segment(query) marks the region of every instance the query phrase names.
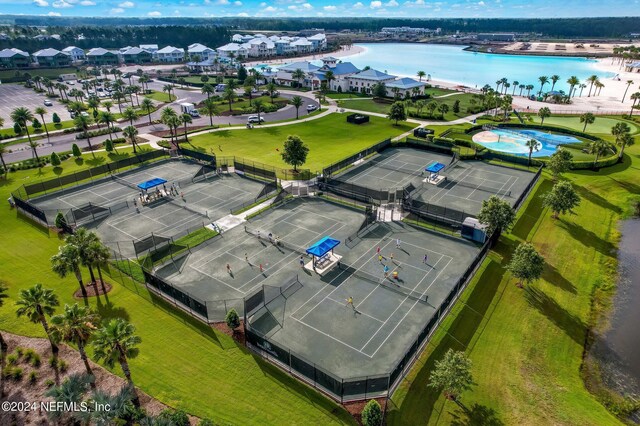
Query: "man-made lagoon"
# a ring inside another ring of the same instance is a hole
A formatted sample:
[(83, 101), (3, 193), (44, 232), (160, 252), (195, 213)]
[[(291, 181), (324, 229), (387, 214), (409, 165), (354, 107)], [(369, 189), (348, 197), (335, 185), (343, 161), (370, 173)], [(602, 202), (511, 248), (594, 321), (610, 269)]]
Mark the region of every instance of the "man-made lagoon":
[(507, 129), (499, 128), (495, 128), (482, 131), (473, 135), (473, 141), (492, 150), (517, 155), (527, 156), (529, 153), (529, 149), (526, 144), (530, 140), (535, 139), (538, 143), (536, 148), (532, 153), (532, 157), (544, 157), (549, 156), (556, 152), (559, 145), (565, 144), (580, 143), (581, 141), (573, 136), (556, 134), (541, 131), (537, 130), (512, 128)]

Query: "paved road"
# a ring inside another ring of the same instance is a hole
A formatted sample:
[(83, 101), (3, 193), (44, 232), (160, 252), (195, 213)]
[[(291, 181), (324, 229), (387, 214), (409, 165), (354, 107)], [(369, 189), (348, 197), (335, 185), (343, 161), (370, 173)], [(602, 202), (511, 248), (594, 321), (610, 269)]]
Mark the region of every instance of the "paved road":
[[(69, 151), (75, 142), (81, 148), (89, 146), (86, 139), (76, 140), (74, 134), (57, 134), (51, 136), (50, 140), (43, 139), (39, 141), (38, 154), (47, 155), (54, 151), (58, 152)], [(197, 90), (175, 89), (177, 100), (167, 105), (178, 112), (180, 111), (179, 103), (184, 102), (198, 103), (207, 97)], [(26, 143), (11, 146), (11, 153), (5, 154), (5, 162), (10, 163), (32, 158), (32, 152)], [(293, 106), (289, 105), (273, 113), (260, 114), (269, 122), (295, 118), (296, 112)], [(247, 115), (227, 116), (214, 117), (213, 122), (219, 125), (245, 125)], [(306, 108), (307, 104), (316, 104), (318, 103), (307, 94), (290, 91), (281, 91), (281, 97), (290, 98), (296, 95), (303, 97), (304, 104), (300, 109), (299, 113), (301, 118), (307, 114)], [(137, 129), (140, 135), (154, 131), (167, 130), (166, 126), (159, 124), (148, 125), (148, 117), (141, 117), (135, 124), (145, 124)], [(192, 126), (202, 126), (209, 125), (210, 121), (208, 115), (193, 120)], [(91, 143), (96, 144), (107, 140), (109, 135), (91, 138)], [(162, 89), (162, 83), (152, 82), (150, 88), (155, 90)], [(161, 113), (160, 109), (151, 115), (152, 120), (158, 119)], [(120, 127), (124, 128), (128, 123), (120, 123)], [(112, 135), (120, 138), (121, 133)]]

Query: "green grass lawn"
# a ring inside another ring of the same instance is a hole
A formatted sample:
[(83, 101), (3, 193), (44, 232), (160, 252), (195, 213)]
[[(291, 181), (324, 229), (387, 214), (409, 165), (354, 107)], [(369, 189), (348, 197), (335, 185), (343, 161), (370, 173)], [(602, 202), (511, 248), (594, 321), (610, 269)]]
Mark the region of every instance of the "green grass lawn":
[(369, 123), (361, 125), (346, 123), (346, 114), (332, 114), (318, 119), (302, 123), (276, 127), (218, 131), (209, 134), (191, 137), (191, 142), (194, 146), (202, 148), (208, 152), (211, 147), (217, 156), (237, 156), (284, 168), (290, 168), (281, 160), (281, 150), (288, 135), (299, 135), (310, 149), (306, 164), (300, 168), (316, 171), (338, 160), (389, 137), (393, 137), (410, 130), (417, 125), (402, 122), (397, 126), (387, 119), (372, 116)]
[[(581, 375), (582, 356), (587, 327), (592, 318), (592, 294), (612, 294), (616, 262), (617, 220), (629, 213), (631, 200), (638, 197), (637, 171), (640, 165), (640, 146), (636, 145), (627, 150), (626, 163), (595, 173), (583, 170), (566, 176), (578, 189), (582, 202), (573, 214), (554, 220), (548, 210), (542, 207), (541, 198), (553, 185), (546, 174), (520, 213), (511, 233), (503, 236), (477, 274), (452, 313), (437, 332), (409, 376), (394, 395), (388, 420), (390, 425), (443, 424), (538, 425), (542, 424), (591, 425), (621, 424), (585, 388)], [(464, 394), (461, 399), (468, 412), (425, 386), (434, 363), (449, 348), (466, 351), (473, 363), (473, 373), (477, 386)], [(532, 242), (548, 261), (542, 279), (523, 289), (516, 288), (514, 280), (504, 268), (513, 249), (522, 241)], [(600, 298), (595, 304), (596, 309), (607, 303)]]
[[(106, 318), (118, 316), (126, 318), (133, 323), (142, 339), (139, 356), (131, 361), (132, 378), (140, 388), (168, 405), (183, 409), (196, 416), (210, 418), (218, 424), (274, 425), (293, 424), (352, 424), (353, 420), (345, 411), (318, 393), (278, 370), (227, 337), (177, 311), (139, 285), (123, 277), (113, 268), (113, 274), (109, 279), (114, 288), (108, 295), (108, 300), (90, 298), (88, 302)], [(48, 233), (20, 216), (6, 204), (0, 209), (0, 220), (5, 226), (0, 253), (0, 275), (9, 287), (9, 298), (0, 312), (0, 329), (23, 335), (44, 337), (43, 328), (16, 317), (14, 303), (19, 290), (40, 282), (54, 290), (63, 304), (76, 302), (72, 296), (78, 285), (72, 277), (60, 279), (50, 271), (49, 259), (57, 250), (61, 242), (56, 235)], [(53, 168), (47, 167), (40, 170), (21, 171), (9, 174), (8, 180), (0, 179), (0, 195), (6, 199), (12, 189), (22, 184), (55, 176)], [(70, 160), (64, 162), (63, 174), (109, 160), (104, 153), (96, 153), (96, 160), (86, 155), (82, 166)], [(114, 372), (121, 375), (120, 369), (115, 367)], [(120, 155), (127, 155), (123, 148)]]
[[(248, 98), (241, 98), (235, 101), (231, 105), (233, 111), (238, 111), (244, 108), (250, 107)], [(216, 103), (220, 112), (229, 111), (229, 105), (227, 101), (216, 101)], [(272, 104), (270, 96), (258, 96), (251, 99), (252, 104), (256, 99), (260, 99), (264, 104)], [(288, 102), (288, 99), (280, 97), (276, 97), (272, 100), (275, 102)]]
[[(47, 127), (50, 132), (57, 130), (62, 130), (68, 128), (70, 128), (74, 126), (73, 120), (65, 120), (67, 121), (62, 121), (57, 125), (49, 121), (47, 121)], [(43, 124), (39, 130), (34, 130), (33, 126), (29, 126), (29, 132), (31, 136), (38, 135), (46, 135)], [(16, 137), (13, 127), (9, 127), (0, 129), (0, 135), (8, 135)], [(22, 136), (26, 139), (26, 132), (23, 132)], [(37, 117), (39, 121), (40, 121), (40, 117)], [(50, 116), (49, 118), (45, 117), (50, 121)]]
[(333, 92), (331, 93), (327, 93), (325, 97), (337, 100), (346, 99), (354, 99), (366, 97), (371, 97), (371, 95), (359, 93), (352, 92), (344, 93)]
[[(634, 135), (640, 134), (640, 127), (636, 124), (627, 120), (622, 120), (614, 117), (602, 116), (596, 116), (595, 122), (586, 126), (586, 132), (597, 136), (602, 135), (610, 136), (612, 127), (619, 122), (623, 121), (629, 125)], [(560, 126), (583, 132), (584, 123), (580, 123), (579, 117), (573, 116), (551, 116), (544, 119), (544, 124)], [(534, 114), (529, 114), (535, 123), (539, 124), (541, 121), (540, 117)]]
[[(471, 106), (470, 102), (472, 98), (472, 94), (462, 94), (454, 96), (450, 96), (443, 98), (431, 98), (424, 101), (427, 103), (434, 101), (440, 104), (447, 104), (449, 107), (449, 112), (445, 114), (443, 121), (451, 121), (468, 116), (467, 107)], [(362, 99), (354, 98), (352, 99), (343, 99), (338, 101), (339, 106), (345, 108), (384, 114), (388, 113), (392, 103), (378, 102), (372, 99)], [(428, 115), (428, 111), (425, 109), (422, 111), (423, 119), (428, 120), (441, 120), (441, 115), (437, 110), (432, 118)], [(452, 113), (453, 105), (457, 99), (460, 101), (460, 111), (458, 114)], [(408, 109), (415, 112), (415, 108)], [(442, 89), (433, 89), (437, 91)]]
[(166, 92), (152, 91), (152, 93), (144, 95), (145, 97), (162, 102), (166, 102), (165, 103), (174, 101), (176, 98), (176, 96), (172, 94), (170, 97)]

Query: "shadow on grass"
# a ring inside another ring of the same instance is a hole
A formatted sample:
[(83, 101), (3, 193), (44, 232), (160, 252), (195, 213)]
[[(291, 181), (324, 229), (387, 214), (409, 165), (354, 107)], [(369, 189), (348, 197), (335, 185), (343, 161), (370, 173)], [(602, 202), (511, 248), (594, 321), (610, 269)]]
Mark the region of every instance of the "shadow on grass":
[(387, 419), (389, 425), (405, 425), (422, 424), (436, 408), (435, 404), (441, 396), (441, 392), (426, 386), (436, 361), (442, 358), (448, 349), (464, 350), (468, 347), (486, 316), (490, 316), (489, 309), (497, 294), (505, 272), (501, 262), (494, 259), (485, 262), (484, 270), (479, 271), (480, 276), (474, 279), (476, 283), (471, 292), (465, 295), (466, 304), (457, 303), (458, 311), (450, 324), (441, 326), (436, 334), (446, 332), (445, 336), (437, 342), (430, 342), (426, 351), (431, 347), (429, 355), (420, 359), (421, 366), (417, 366), (417, 372), (411, 383), (404, 382), (400, 385), (403, 389), (404, 397), (398, 406), (394, 401), (395, 395), (391, 397)]
[(511, 233), (521, 239), (526, 241), (531, 231), (543, 213), (544, 209), (542, 195), (552, 190), (553, 182), (545, 179), (545, 180), (541, 182), (536, 191), (531, 197), (531, 199), (526, 209), (524, 214), (522, 214), (512, 229)]
[(453, 418), (451, 425), (454, 426), (501, 426), (505, 424), (498, 418), (494, 409), (485, 406), (483, 405), (475, 404), (469, 409), (459, 409), (452, 413), (451, 414)]
[(101, 317), (105, 319), (108, 318), (122, 318), (128, 321), (130, 319), (130, 315), (126, 309), (122, 307), (116, 307), (110, 300), (106, 299), (104, 304), (101, 297), (95, 298), (96, 302), (96, 308)]
[(635, 184), (629, 181), (622, 180), (618, 180), (611, 177), (610, 179), (614, 181), (619, 186), (623, 188), (629, 192), (633, 194), (640, 194), (640, 185)]
[(611, 210), (619, 214), (623, 213), (622, 212), (621, 208), (611, 203), (607, 200), (599, 195), (591, 191), (582, 186), (578, 185), (574, 186), (580, 197), (585, 199), (590, 202), (599, 206), (606, 209)]
[(552, 323), (562, 330), (572, 339), (578, 344), (583, 345), (585, 339), (586, 327), (582, 320), (570, 313), (557, 303), (554, 299), (550, 297), (542, 291), (530, 285), (525, 287), (524, 292), (524, 296), (529, 305), (537, 309), (542, 314), (548, 318)]
[(543, 279), (561, 289), (569, 292), (573, 294), (577, 294), (577, 290), (573, 283), (568, 280), (553, 266), (548, 263), (546, 263), (542, 276)]
[(601, 238), (593, 232), (582, 227), (572, 222), (569, 222), (563, 219), (557, 221), (558, 226), (566, 230), (574, 240), (578, 241), (587, 247), (591, 247), (595, 249), (599, 252), (607, 256), (609, 256), (616, 252), (616, 246), (611, 242)]
[(29, 215), (22, 213), (20, 210), (16, 209), (16, 218), (22, 222), (26, 223), (28, 225), (33, 229), (37, 231), (48, 238), (50, 238), (50, 233), (49, 228), (38, 221), (33, 219)]

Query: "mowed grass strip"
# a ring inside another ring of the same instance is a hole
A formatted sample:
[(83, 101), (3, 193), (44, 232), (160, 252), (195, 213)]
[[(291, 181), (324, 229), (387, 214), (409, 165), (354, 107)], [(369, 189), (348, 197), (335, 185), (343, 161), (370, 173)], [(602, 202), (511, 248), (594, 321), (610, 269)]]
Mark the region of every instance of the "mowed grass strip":
[[(393, 396), (388, 420), (390, 425), (439, 424), (501, 424), (538, 425), (542, 424), (591, 425), (622, 424), (619, 420), (609, 413), (585, 387), (581, 375), (583, 347), (589, 323), (594, 289), (611, 289), (616, 261), (617, 221), (629, 213), (631, 201), (640, 191), (636, 182), (640, 158), (640, 146), (627, 148), (625, 163), (598, 172), (578, 171), (567, 175), (582, 197), (582, 203), (573, 213), (555, 221), (542, 205), (542, 195), (551, 189), (553, 182), (545, 175), (522, 210), (511, 233), (503, 236), (463, 294), (462, 300), (436, 333), (415, 367)], [(477, 386), (461, 396), (467, 412), (426, 385), (436, 360), (440, 359), (449, 348), (466, 351), (473, 363), (473, 373)], [(541, 280), (520, 290), (505, 268), (513, 250), (522, 241), (531, 241), (548, 262)]]
[[(352, 424), (353, 420), (346, 411), (323, 396), (265, 362), (228, 337), (197, 322), (147, 291), (145, 287), (134, 283), (112, 267), (109, 279), (114, 288), (107, 298), (89, 298), (89, 304), (98, 310), (104, 318), (124, 317), (133, 323), (142, 339), (139, 356), (131, 361), (132, 376), (141, 389), (170, 406), (181, 408), (194, 415), (213, 419), (216, 423), (245, 425), (320, 424)], [(78, 302), (71, 296), (77, 288), (77, 282), (71, 277), (61, 279), (51, 272), (49, 260), (63, 242), (57, 235), (47, 232), (4, 204), (0, 211), (0, 222), (4, 224), (3, 243), (0, 248), (0, 276), (9, 286), (9, 298), (0, 312), (0, 329), (22, 335), (44, 337), (43, 328), (15, 316), (15, 303), (19, 290), (40, 282), (55, 291), (63, 305)], [(49, 178), (56, 175), (51, 167), (10, 173), (7, 180), (0, 178), (0, 195), (7, 199), (11, 191), (24, 183)], [(86, 156), (82, 166), (70, 160), (64, 162), (63, 173), (110, 161), (105, 153), (96, 153), (96, 160)], [(123, 375), (118, 367), (112, 370), (115, 374)], [(83, 270), (84, 278), (88, 280), (88, 272)], [(129, 155), (121, 149), (121, 156)]]
[(298, 135), (310, 149), (307, 161), (301, 168), (316, 171), (340, 159), (348, 156), (389, 137), (394, 137), (410, 130), (417, 126), (417, 124), (401, 122), (396, 126), (388, 119), (372, 116), (369, 123), (358, 125), (345, 122), (347, 114), (334, 113), (314, 120), (283, 126), (265, 127), (261, 128), (257, 126), (253, 129), (223, 130), (189, 138), (192, 144), (208, 152), (212, 149), (217, 157), (236, 156), (287, 169), (292, 168), (283, 162), (281, 155), (284, 143), (288, 135)]

